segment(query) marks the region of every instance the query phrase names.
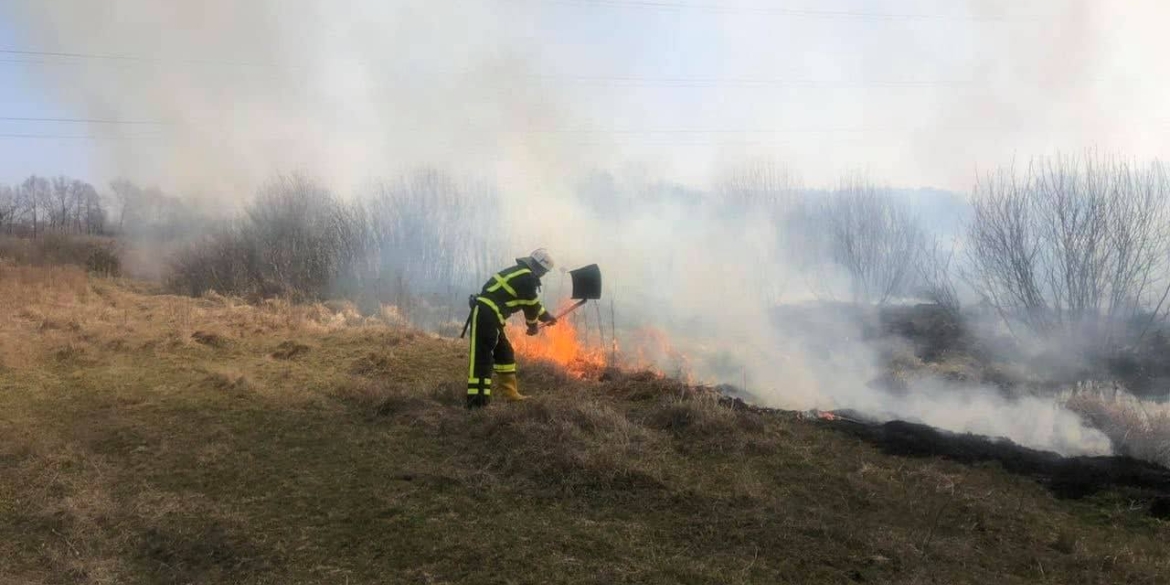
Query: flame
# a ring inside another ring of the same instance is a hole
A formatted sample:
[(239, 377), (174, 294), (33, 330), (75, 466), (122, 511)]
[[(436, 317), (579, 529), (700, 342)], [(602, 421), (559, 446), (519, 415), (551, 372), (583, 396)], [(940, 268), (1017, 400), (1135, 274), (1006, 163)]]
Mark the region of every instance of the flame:
[(512, 341), (517, 354), (526, 358), (551, 362), (560, 365), (569, 374), (579, 378), (598, 377), (609, 365), (605, 349), (597, 344), (592, 344), (582, 340), (579, 331), (570, 318), (559, 320), (555, 326), (542, 328), (537, 336), (527, 336), (525, 325), (508, 324), (507, 334)]
[[(507, 333), (518, 355), (526, 359), (551, 362), (560, 366), (570, 375), (582, 379), (596, 379), (608, 369), (650, 372), (662, 377), (670, 376), (688, 382), (692, 381), (690, 359), (672, 346), (666, 333), (655, 328), (642, 328), (629, 332), (619, 331), (617, 338), (608, 329), (600, 335), (595, 328), (583, 331), (576, 318), (562, 318), (554, 327), (543, 327), (537, 336), (527, 336), (525, 325), (509, 323)], [(630, 351), (622, 351), (625, 346), (632, 347)]]
[(633, 332), (632, 339), (635, 349), (629, 361), (642, 369), (648, 369), (662, 375), (678, 379), (689, 384), (695, 382), (690, 358), (683, 352), (677, 349), (671, 341), (669, 335), (663, 330), (646, 326)]

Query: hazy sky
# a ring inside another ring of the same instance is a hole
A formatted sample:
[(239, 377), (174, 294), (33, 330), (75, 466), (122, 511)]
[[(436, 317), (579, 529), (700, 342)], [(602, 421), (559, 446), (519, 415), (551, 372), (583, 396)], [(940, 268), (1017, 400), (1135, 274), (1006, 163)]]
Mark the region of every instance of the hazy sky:
[[(1161, 29), (1170, 15), (1161, 2), (1086, 0), (845, 0), (792, 2), (693, 0), (479, 0), (443, 3), (415, 0), (323, 0), (167, 2), (160, 0), (0, 0), (0, 64), (0, 117), (56, 118), (134, 122), (129, 124), (0, 120), (0, 182), (31, 173), (68, 173), (102, 181), (121, 174), (178, 188), (245, 187), (277, 170), (303, 169), (343, 187), (427, 161), (497, 175), (514, 184), (539, 190), (579, 170), (598, 167), (704, 186), (718, 170), (752, 158), (788, 164), (808, 185), (830, 185), (840, 174), (860, 168), (883, 183), (968, 188), (977, 171), (1018, 157), (1095, 147), (1141, 158), (1170, 158), (1170, 97), (1165, 76), (1170, 41)], [(75, 53), (83, 56), (34, 55), (10, 51)]]

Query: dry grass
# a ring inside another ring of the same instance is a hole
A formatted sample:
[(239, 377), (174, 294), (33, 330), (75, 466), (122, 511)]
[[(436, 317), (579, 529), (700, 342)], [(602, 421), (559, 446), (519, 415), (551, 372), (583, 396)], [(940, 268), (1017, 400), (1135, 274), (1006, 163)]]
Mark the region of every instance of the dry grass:
[(67, 235), (49, 233), (36, 238), (24, 238), (8, 236), (0, 236), (0, 260), (6, 260), (14, 264), (34, 266), (78, 266), (90, 272), (104, 276), (118, 276), (122, 270), (122, 246), (116, 239), (104, 237)]
[(1078, 386), (1064, 398), (1065, 404), (1110, 438), (1116, 453), (1158, 463), (1170, 468), (1170, 403), (1157, 403), (1139, 399), (1116, 385), (1099, 383), (1086, 383)]
[(1165, 549), (1170, 527), (1151, 519), (1116, 493), (1084, 501), (1056, 501), (1042, 486), (991, 468), (891, 457), (809, 420), (727, 409), (707, 393), (655, 376), (607, 373), (599, 383), (574, 380), (547, 366), (522, 363), (521, 381), (532, 400), (469, 413), (463, 406), (464, 345), (347, 314), (344, 305), (245, 304), (218, 295), (195, 299), (156, 294), (138, 284), (87, 278), (81, 270), (35, 270), (2, 266), (0, 277), (0, 452), (0, 583), (835, 583), (860, 581), (886, 583), (1159, 583), (1170, 571)]

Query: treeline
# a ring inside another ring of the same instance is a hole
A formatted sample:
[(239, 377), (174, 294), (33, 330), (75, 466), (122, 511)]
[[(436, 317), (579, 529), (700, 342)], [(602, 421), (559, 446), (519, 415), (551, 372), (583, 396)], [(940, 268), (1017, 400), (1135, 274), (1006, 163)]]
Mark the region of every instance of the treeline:
[(279, 176), (263, 186), (240, 219), (219, 225), (191, 243), (173, 258), (166, 285), (175, 292), (197, 296), (210, 291), (256, 298), (279, 296), (299, 301), (343, 297), (354, 300), (368, 310), (375, 310), (383, 303), (391, 303), (422, 327), (451, 319), (451, 300), (478, 287), (480, 279), (507, 256), (508, 243), (498, 228), (498, 193), (486, 186), (457, 179), (436, 170), (423, 169), (394, 180), (375, 184), (347, 200), (341, 199), (318, 182), (300, 175)]
[(916, 207), (895, 191), (852, 176), (831, 191), (813, 192), (796, 187), (786, 174), (768, 166), (747, 166), (724, 177), (716, 189), (726, 206), (769, 215), (780, 237), (775, 261), (788, 261), (800, 267), (810, 288), (820, 297), (874, 305), (916, 299), (935, 302), (960, 322), (966, 307), (975, 306), (994, 314), (1016, 339), (1045, 342), (1077, 356), (1100, 355), (1143, 344), (1151, 334), (1161, 335), (1170, 307), (1170, 173), (1161, 161), (1140, 162), (1090, 151), (1079, 154), (1035, 158), (1023, 167), (1010, 166), (982, 175), (968, 196), (955, 230), (932, 230), (939, 217), (923, 218)]
[[(1016, 338), (1061, 340), (1089, 353), (1133, 344), (1161, 329), (1170, 309), (1170, 178), (1164, 165), (1089, 153), (1036, 159), (1025, 166), (998, 169), (982, 177), (965, 198), (954, 198), (954, 218), (945, 218), (922, 202), (860, 176), (849, 176), (832, 189), (804, 189), (781, 167), (759, 163), (730, 170), (707, 192), (659, 182), (631, 186), (601, 172), (587, 177), (576, 190), (578, 209), (596, 221), (583, 228), (605, 234), (581, 234), (605, 246), (606, 235), (635, 233), (650, 224), (670, 238), (707, 238), (699, 249), (719, 261), (746, 268), (742, 286), (759, 288), (763, 303), (778, 302), (797, 285), (823, 299), (875, 305), (926, 300), (938, 304), (958, 320), (973, 306), (997, 317)], [(169, 257), (166, 283), (173, 291), (196, 296), (211, 291), (257, 298), (280, 296), (302, 301), (346, 296), (375, 311), (381, 303), (392, 303), (418, 321), (440, 320), (458, 310), (458, 300), (516, 253), (512, 227), (520, 228), (495, 187), (434, 169), (420, 169), (340, 197), (315, 180), (295, 175), (277, 177), (262, 187), (241, 216), (231, 221), (209, 221), (180, 198), (122, 180), (112, 182), (106, 195), (80, 180), (31, 177), (17, 186), (0, 188), (0, 232), (23, 235), (120, 233), (143, 239), (183, 244)], [(665, 276), (690, 269), (689, 259), (672, 256), (674, 246), (654, 243), (636, 251), (646, 270)]]
[[(603, 220), (596, 224), (615, 233), (639, 227), (622, 223), (627, 215), (667, 222), (665, 209), (731, 230), (759, 221), (772, 236), (766, 245), (753, 242), (730, 250), (726, 261), (751, 267), (752, 286), (773, 287), (782, 279), (795, 280), (822, 299), (871, 304), (927, 300), (938, 304), (959, 320), (966, 307), (976, 306), (998, 317), (1020, 339), (1076, 340), (1086, 352), (1130, 344), (1161, 326), (1170, 310), (1170, 180), (1161, 162), (1141, 163), (1091, 152), (1036, 159), (1025, 167), (1000, 169), (982, 177), (965, 199), (956, 200), (956, 218), (922, 217), (923, 205), (861, 176), (849, 176), (831, 190), (805, 190), (779, 167), (750, 164), (723, 175), (709, 193), (655, 184), (631, 190), (604, 176), (591, 176), (577, 192), (581, 208)], [(344, 201), (313, 180), (296, 176), (279, 177), (264, 187), (241, 219), (208, 233), (174, 259), (168, 282), (175, 291), (196, 295), (210, 290), (247, 296), (316, 299), (334, 296), (397, 304), (405, 310), (450, 306), (514, 252), (497, 190), (435, 170), (420, 170), (393, 181), (378, 183)], [(648, 268), (665, 262), (651, 247), (639, 251)]]
[(0, 185), (0, 232), (10, 235), (27, 235), (36, 237), (46, 232), (69, 234), (100, 235), (107, 232), (107, 218), (105, 200), (92, 185), (86, 182), (63, 176), (48, 178), (33, 175), (14, 186)]
[(172, 239), (195, 231), (202, 222), (197, 221), (199, 215), (180, 197), (168, 194), (157, 188), (140, 186), (126, 179), (113, 180), (103, 192), (88, 182), (64, 176), (50, 178), (33, 175), (14, 185), (0, 184), (0, 234), (35, 238), (47, 234), (84, 235), (94, 236), (126, 234)]

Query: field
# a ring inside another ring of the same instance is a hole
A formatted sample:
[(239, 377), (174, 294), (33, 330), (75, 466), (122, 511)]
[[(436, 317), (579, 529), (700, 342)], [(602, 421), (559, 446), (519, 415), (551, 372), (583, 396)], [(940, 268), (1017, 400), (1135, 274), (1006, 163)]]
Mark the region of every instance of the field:
[(276, 301), (253, 305), (218, 295), (195, 299), (161, 294), (148, 284), (88, 276), (80, 268), (0, 266), (0, 583), (436, 583), (1170, 583), (1170, 523), (1155, 520), (1120, 492), (1063, 501), (1031, 479), (1006, 473), (996, 466), (890, 456), (821, 422), (787, 414), (725, 409), (709, 393), (649, 374), (613, 373), (600, 383), (576, 380), (548, 365), (521, 363), (522, 389), (535, 399), (472, 413), (463, 409), (464, 344), (412, 331), (388, 313), (365, 319), (346, 304), (294, 305)]

